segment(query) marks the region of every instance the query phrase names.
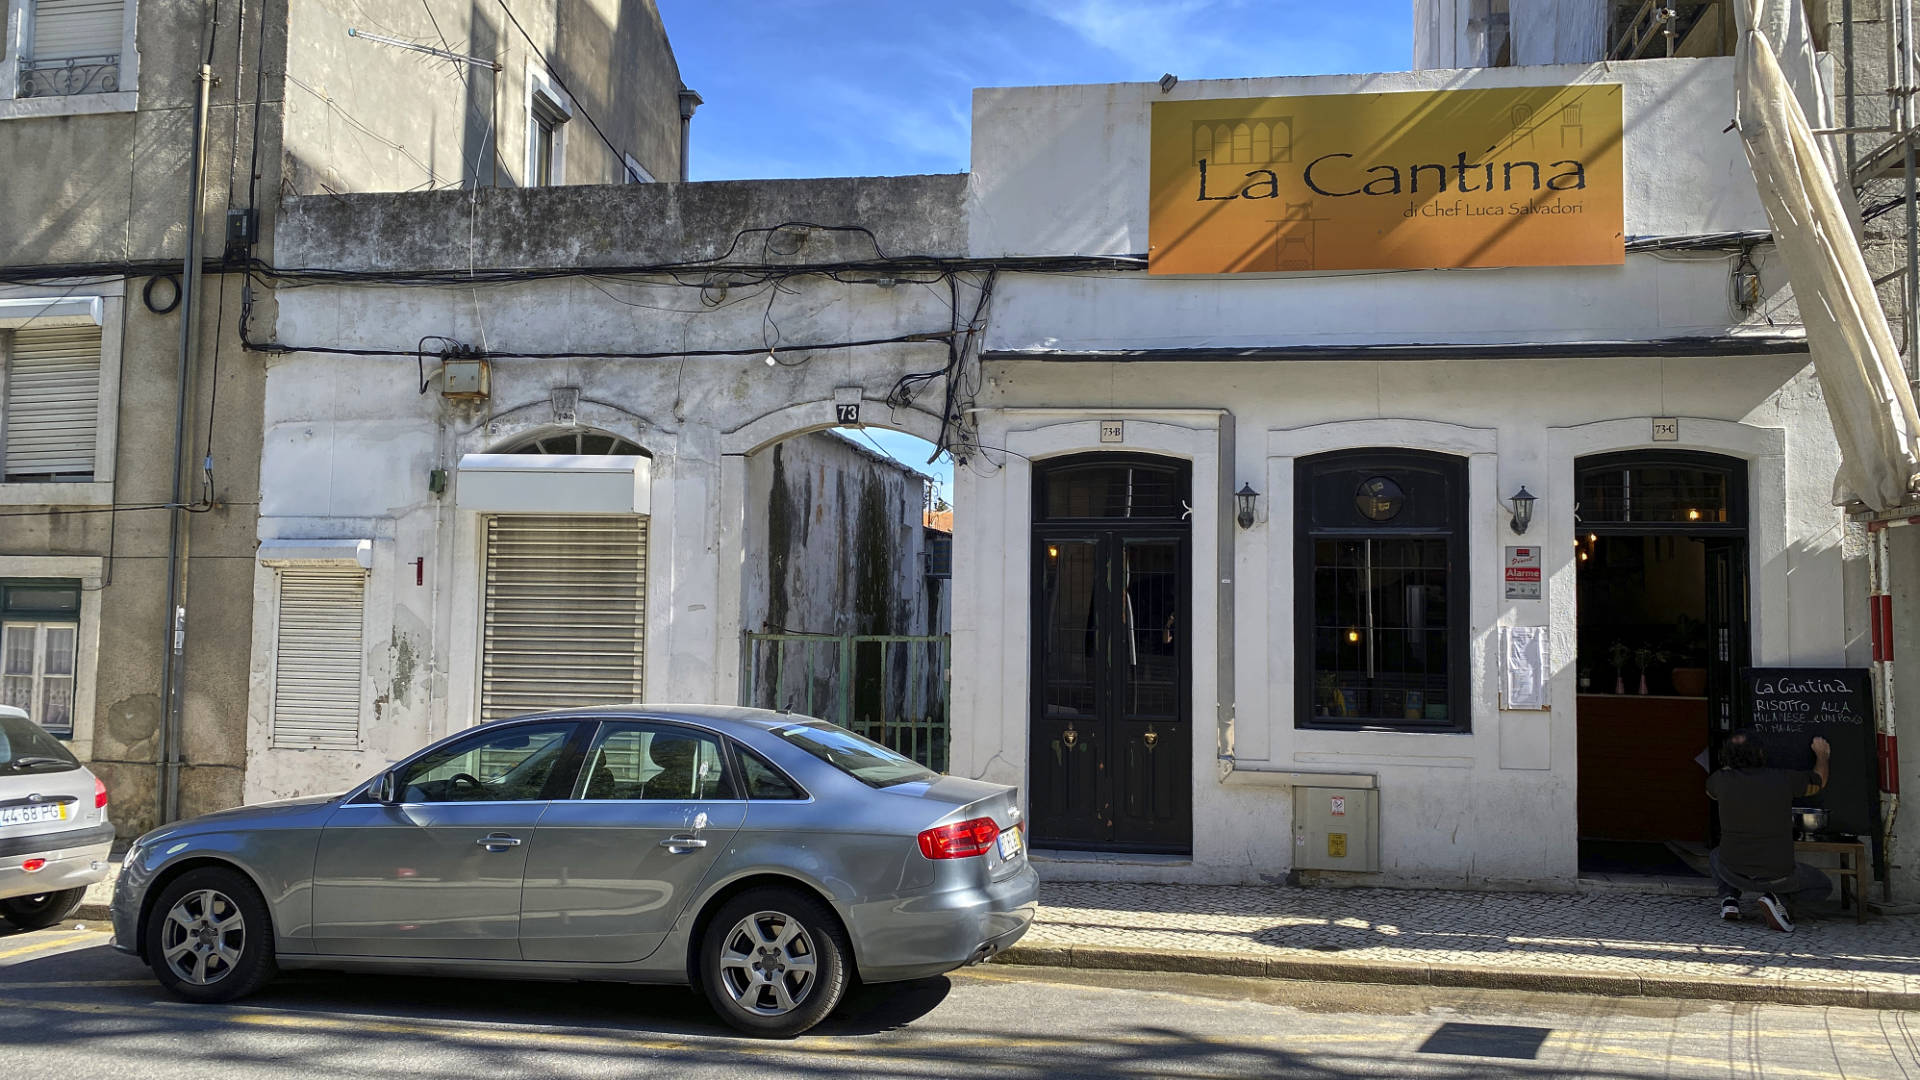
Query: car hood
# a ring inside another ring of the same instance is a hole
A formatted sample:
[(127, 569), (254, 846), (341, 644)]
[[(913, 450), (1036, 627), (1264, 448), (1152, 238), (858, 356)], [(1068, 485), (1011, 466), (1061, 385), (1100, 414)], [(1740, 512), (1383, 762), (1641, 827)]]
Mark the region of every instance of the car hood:
[(324, 810), (340, 798), (340, 794), (333, 794), (253, 804), (205, 814), (157, 829), (142, 840), (146, 842), (184, 833), (225, 830), (240, 827), (291, 828), (312, 825), (326, 816)]

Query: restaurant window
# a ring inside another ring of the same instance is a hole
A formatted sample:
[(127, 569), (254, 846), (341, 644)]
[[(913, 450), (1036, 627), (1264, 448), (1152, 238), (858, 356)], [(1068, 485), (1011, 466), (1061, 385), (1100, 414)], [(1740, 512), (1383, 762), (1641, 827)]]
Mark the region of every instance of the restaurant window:
[(1584, 526), (1623, 525), (1676, 525), (1696, 529), (1720, 526), (1736, 532), (1745, 526), (1743, 475), (1735, 463), (1713, 455), (1681, 451), (1658, 453), (1640, 451), (1583, 458), (1578, 475), (1577, 521)]
[(1338, 452), (1301, 459), (1296, 473), (1298, 705), (1296, 727), (1452, 732), (1468, 730), (1466, 541), (1464, 534), (1466, 486), (1465, 458), (1415, 451), (1367, 450)]
[(73, 732), (80, 588), (78, 582), (54, 580), (18, 580), (0, 582), (0, 703), (20, 708), (51, 733), (69, 737)]

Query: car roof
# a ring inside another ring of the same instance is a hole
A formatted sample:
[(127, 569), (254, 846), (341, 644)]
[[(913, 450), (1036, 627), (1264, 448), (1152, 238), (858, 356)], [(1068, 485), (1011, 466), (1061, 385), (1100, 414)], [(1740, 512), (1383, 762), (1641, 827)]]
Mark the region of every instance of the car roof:
[(29, 714), (24, 710), (14, 706), (4, 705), (0, 705), (0, 715), (13, 717), (25, 720), (30, 718)]
[(731, 723), (762, 730), (770, 730), (792, 724), (819, 721), (816, 717), (798, 713), (734, 706), (676, 703), (635, 703), (588, 706), (552, 710), (489, 722), (489, 724), (506, 724), (535, 719), (594, 717), (675, 720), (697, 723)]

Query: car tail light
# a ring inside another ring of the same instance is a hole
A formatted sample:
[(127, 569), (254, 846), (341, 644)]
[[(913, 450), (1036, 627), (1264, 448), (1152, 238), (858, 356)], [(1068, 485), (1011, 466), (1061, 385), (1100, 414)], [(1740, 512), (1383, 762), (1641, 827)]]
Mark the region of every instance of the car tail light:
[(926, 858), (936, 860), (966, 858), (984, 854), (995, 844), (1001, 830), (992, 819), (983, 817), (956, 824), (936, 827), (924, 831), (918, 836), (919, 847)]
[(44, 868), (47, 862), (46, 858), (37, 858), (26, 859), (22, 864), (22, 869), (27, 872), (36, 872)]
[(109, 800), (108, 793), (103, 781), (96, 777), (95, 782), (95, 793), (94, 793), (96, 809), (104, 809), (108, 804)]

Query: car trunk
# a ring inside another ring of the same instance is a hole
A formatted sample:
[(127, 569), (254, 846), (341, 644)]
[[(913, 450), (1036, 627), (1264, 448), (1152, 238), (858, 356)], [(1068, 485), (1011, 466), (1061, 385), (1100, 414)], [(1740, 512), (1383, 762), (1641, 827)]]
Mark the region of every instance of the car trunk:
[[(989, 878), (996, 880), (1016, 872), (1027, 862), (1026, 842), (1018, 800), (1018, 789), (1004, 785), (952, 776), (944, 776), (929, 784), (887, 790), (894, 794), (928, 803), (925, 828), (984, 818), (991, 819), (1003, 835), (985, 855)], [(1015, 838), (1008, 840), (1007, 833), (1013, 833)]]

